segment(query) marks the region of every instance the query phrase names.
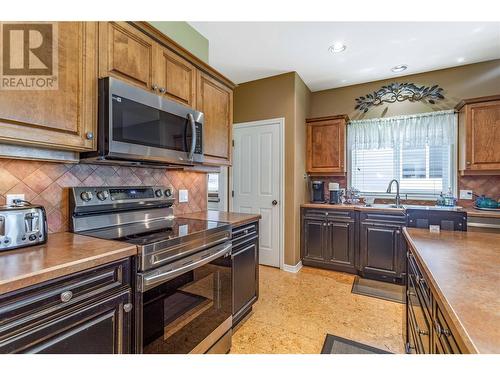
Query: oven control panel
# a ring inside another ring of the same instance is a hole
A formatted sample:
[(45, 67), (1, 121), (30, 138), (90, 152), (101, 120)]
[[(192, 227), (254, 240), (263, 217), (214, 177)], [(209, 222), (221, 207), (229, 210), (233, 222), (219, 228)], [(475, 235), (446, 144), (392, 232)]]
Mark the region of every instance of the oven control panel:
[(71, 202), (74, 208), (85, 207), (95, 207), (112, 205), (117, 206), (121, 204), (145, 204), (149, 203), (164, 204), (174, 204), (174, 189), (170, 186), (149, 186), (131, 187), (127, 187), (75, 187), (71, 189)]

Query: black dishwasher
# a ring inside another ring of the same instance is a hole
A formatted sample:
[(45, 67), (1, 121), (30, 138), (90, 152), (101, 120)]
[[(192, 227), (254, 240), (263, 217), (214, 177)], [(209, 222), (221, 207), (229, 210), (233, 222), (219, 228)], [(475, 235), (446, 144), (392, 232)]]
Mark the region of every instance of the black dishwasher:
[(233, 239), (232, 261), (233, 263), (233, 328), (252, 310), (252, 306), (258, 298), (258, 259), (259, 243), (258, 222), (244, 225), (234, 228), (232, 233)]

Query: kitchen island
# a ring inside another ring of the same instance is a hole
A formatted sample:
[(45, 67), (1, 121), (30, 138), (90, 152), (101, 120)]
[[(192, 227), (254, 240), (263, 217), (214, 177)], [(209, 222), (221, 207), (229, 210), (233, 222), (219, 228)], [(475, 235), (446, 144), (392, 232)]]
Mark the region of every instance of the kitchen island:
[[(417, 295), (421, 305), (416, 308), (415, 318), (419, 333), (415, 333), (417, 345), (423, 342), (423, 348), (428, 348), (429, 353), (446, 352), (454, 348), (451, 352), (472, 353), (500, 353), (500, 276), (498, 271), (500, 267), (500, 234), (471, 232), (442, 231), (438, 233), (432, 233), (426, 229), (404, 228), (404, 234), (409, 250), (408, 256), (415, 259), (417, 268), (415, 282), (409, 269), (409, 295)], [(430, 296), (426, 298), (426, 289), (430, 289)], [(425, 320), (429, 321), (429, 327), (425, 327)], [(413, 293), (412, 283), (417, 284)], [(412, 262), (409, 258), (409, 267)]]

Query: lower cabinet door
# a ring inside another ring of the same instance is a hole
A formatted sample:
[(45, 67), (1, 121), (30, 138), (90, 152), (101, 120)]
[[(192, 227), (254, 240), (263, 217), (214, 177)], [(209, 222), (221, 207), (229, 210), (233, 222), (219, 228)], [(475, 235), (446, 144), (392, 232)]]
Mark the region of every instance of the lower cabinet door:
[(133, 312), (131, 304), (131, 293), (130, 289), (119, 293), (75, 308), (68, 311), (64, 311), (48, 320), (5, 338), (0, 343), (0, 353), (37, 353), (60, 354), (107, 354), (130, 353), (131, 347), (131, 319)]
[(252, 304), (257, 300), (258, 292), (258, 237), (254, 241), (244, 243), (241, 247), (235, 249), (233, 253), (233, 324), (237, 324), (242, 317), (249, 311)]
[(314, 219), (310, 219), (306, 218), (303, 223), (303, 235), (302, 258), (311, 260), (324, 261), (326, 260), (325, 248), (326, 238), (326, 226), (327, 224), (325, 220)]
[(401, 241), (401, 231), (400, 226), (380, 225), (369, 223), (361, 223), (360, 228), (360, 270), (366, 275), (370, 275), (377, 276), (383, 279), (391, 279), (400, 277), (402, 272), (401, 265), (402, 250)]
[(326, 260), (329, 262), (338, 266), (338, 270), (349, 272), (354, 272), (355, 268), (355, 251), (354, 240), (355, 236), (354, 223), (337, 221), (329, 221), (327, 225), (328, 229), (328, 241), (326, 251)]

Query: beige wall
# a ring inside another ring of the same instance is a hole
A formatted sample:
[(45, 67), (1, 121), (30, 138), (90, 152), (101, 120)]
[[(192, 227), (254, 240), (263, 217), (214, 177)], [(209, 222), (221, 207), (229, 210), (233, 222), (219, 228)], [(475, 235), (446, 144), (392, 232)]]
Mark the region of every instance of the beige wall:
[[(487, 62), (474, 64), (401, 77), (322, 91), (312, 93), (310, 117), (316, 117), (337, 114), (348, 114), (351, 119), (372, 118), (427, 112), (453, 108), (461, 99), (500, 94), (500, 59)], [(420, 85), (430, 86), (437, 84), (443, 88), (445, 99), (433, 105), (420, 102), (415, 103), (405, 102), (381, 105), (370, 110), (364, 115), (354, 110), (355, 104), (355, 98), (362, 96), (379, 89), (383, 85), (393, 82), (410, 82)]]
[(303, 182), (304, 164), (305, 127), (304, 120), (309, 110), (309, 90), (295, 72), (292, 72), (268, 78), (240, 84), (234, 91), (234, 123), (262, 120), (281, 117), (285, 117), (285, 133), (284, 137), (285, 147), (285, 195), (284, 199), (285, 207), (285, 220), (284, 224), (285, 240), (285, 264), (294, 265), (300, 260), (300, 244), (299, 240), (300, 230), (299, 205), (303, 202), (305, 185)]

